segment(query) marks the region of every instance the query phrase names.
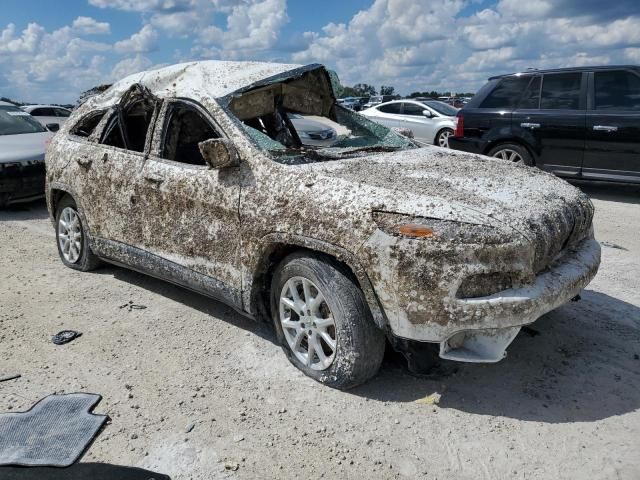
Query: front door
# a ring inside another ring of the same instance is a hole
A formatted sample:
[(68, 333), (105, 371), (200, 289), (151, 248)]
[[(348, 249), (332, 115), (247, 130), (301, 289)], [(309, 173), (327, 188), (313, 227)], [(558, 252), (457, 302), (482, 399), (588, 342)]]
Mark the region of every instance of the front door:
[(222, 137), (221, 129), (202, 107), (188, 101), (171, 100), (165, 102), (156, 125), (152, 151), (143, 168), (141, 182), (141, 200), (145, 211), (142, 225), (145, 250), (161, 260), (159, 275), (171, 277), (178, 283), (240, 305), (241, 280), (239, 266), (239, 251), (240, 247), (239, 226), (240, 168), (211, 169), (200, 154), (198, 143), (208, 139)]
[(402, 102), (402, 126), (412, 131), (416, 140), (426, 143), (433, 143), (436, 131), (434, 127), (435, 123), (434, 119), (430, 117), (426, 117), (423, 113), (424, 110), (428, 110), (426, 107), (416, 104), (408, 102)]
[(627, 70), (594, 71), (590, 85), (592, 102), (587, 113), (587, 129), (586, 150), (582, 174), (584, 178), (595, 179), (640, 182), (640, 77), (637, 73)]

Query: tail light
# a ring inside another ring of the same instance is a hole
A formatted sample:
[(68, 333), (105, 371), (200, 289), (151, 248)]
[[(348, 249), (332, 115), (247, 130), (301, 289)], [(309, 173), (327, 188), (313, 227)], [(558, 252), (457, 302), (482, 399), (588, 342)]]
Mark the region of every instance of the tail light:
[(459, 113), (456, 117), (455, 126), (454, 137), (463, 137), (464, 135), (464, 119), (463, 114)]

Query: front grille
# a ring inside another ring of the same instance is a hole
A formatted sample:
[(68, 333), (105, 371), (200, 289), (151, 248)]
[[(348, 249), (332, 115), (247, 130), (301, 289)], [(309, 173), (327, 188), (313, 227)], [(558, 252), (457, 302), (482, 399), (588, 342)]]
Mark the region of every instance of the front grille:
[(18, 198), (25, 197), (44, 192), (45, 182), (45, 169), (44, 162), (40, 162), (10, 163), (0, 164), (0, 193), (8, 194), (10, 198)]

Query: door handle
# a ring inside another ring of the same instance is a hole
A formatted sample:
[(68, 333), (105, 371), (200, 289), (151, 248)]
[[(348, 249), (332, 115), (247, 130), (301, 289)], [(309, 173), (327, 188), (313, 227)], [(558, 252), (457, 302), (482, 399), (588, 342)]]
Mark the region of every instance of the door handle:
[(150, 174), (150, 173), (144, 175), (144, 179), (150, 182), (158, 185), (162, 183), (164, 180), (164, 178), (158, 175)]
[(598, 131), (611, 132), (616, 132), (619, 128), (616, 126), (598, 125), (594, 125), (593, 128), (594, 131)]
[(524, 122), (526, 123), (522, 123), (519, 125), (523, 128), (527, 128), (534, 129), (540, 128), (541, 125), (538, 123), (528, 123)]
[(84, 167), (88, 167), (92, 163), (92, 159), (88, 156), (80, 156), (75, 158), (76, 162), (80, 165)]

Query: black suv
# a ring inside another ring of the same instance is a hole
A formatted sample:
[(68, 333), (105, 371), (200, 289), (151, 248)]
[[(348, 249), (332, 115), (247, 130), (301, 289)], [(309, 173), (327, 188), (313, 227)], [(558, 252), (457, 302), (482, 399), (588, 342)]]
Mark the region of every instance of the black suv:
[(587, 67), (529, 71), (490, 78), (488, 82), (457, 115), (457, 128), (448, 143), (451, 148), (498, 157), (506, 160), (533, 165), (564, 177), (640, 183), (640, 66), (608, 66), (604, 67)]

